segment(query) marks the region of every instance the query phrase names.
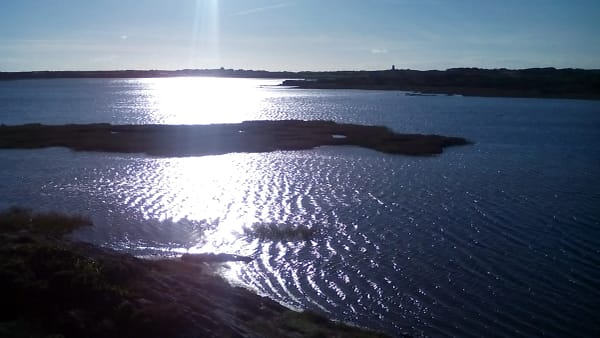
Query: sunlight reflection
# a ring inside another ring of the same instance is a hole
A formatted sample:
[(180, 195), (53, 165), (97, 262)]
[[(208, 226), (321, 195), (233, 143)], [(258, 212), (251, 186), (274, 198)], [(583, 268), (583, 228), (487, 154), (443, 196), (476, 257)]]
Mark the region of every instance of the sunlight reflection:
[[(310, 242), (292, 240), (284, 244), (272, 246), (279, 241), (260, 237), (253, 226), (257, 224), (300, 225), (311, 227), (328, 221), (314, 216), (320, 209), (305, 194), (315, 189), (309, 171), (297, 170), (297, 163), (303, 163), (314, 156), (306, 152), (239, 153), (211, 156), (176, 158), (140, 158), (119, 172), (124, 173), (111, 182), (112, 187), (111, 196), (118, 196), (119, 202), (138, 220), (135, 231), (138, 235), (133, 239), (126, 239), (120, 246), (145, 255), (157, 255), (174, 256), (184, 253), (225, 253), (254, 257), (255, 261), (247, 265), (232, 263), (220, 273), (231, 282), (253, 284), (247, 280), (257, 266), (265, 272), (273, 275), (287, 253), (293, 254), (306, 248)], [(265, 263), (266, 251), (274, 250), (278, 252), (275, 263)], [(302, 186), (296, 186), (291, 182), (302, 182)]]
[(147, 98), (152, 114), (150, 118), (154, 123), (169, 124), (200, 124), (223, 123), (235, 123), (250, 120), (260, 119), (263, 113), (269, 105), (267, 98), (269, 93), (261, 88), (260, 84), (270, 84), (274, 81), (259, 81), (252, 79), (236, 79), (201, 77), (181, 77), (171, 78), (143, 79), (148, 88), (149, 94)]
[[(280, 152), (266, 154), (229, 154), (225, 155), (157, 160), (158, 166), (149, 169), (149, 176), (156, 175), (155, 184), (163, 188), (160, 199), (168, 203), (159, 203), (164, 212), (175, 222), (183, 220), (192, 220), (199, 221), (199, 226), (203, 227), (201, 238), (186, 248), (168, 248), (169, 253), (183, 252), (196, 253), (227, 253), (254, 257), (258, 264), (265, 264), (265, 250), (270, 250), (263, 240), (246, 234), (244, 229), (258, 223), (280, 223), (292, 222), (289, 211), (284, 205), (287, 200), (293, 200), (294, 191), (288, 187), (286, 174), (281, 172), (281, 167), (287, 167), (287, 160), (283, 160)], [(248, 266), (240, 263), (228, 263), (218, 272), (233, 284), (249, 285), (244, 279)], [(290, 250), (296, 251), (302, 249), (306, 243), (298, 242), (278, 246), (279, 260)], [(267, 263), (264, 268), (270, 273), (274, 273), (274, 267)], [(295, 155), (288, 153), (287, 157), (294, 158)]]
[[(160, 220), (167, 219), (174, 223), (193, 222), (202, 234), (202, 239), (187, 249), (192, 253), (200, 252), (231, 253), (246, 255), (252, 255), (257, 243), (243, 235), (243, 228), (260, 221), (264, 216), (264, 207), (270, 202), (261, 198), (266, 195), (261, 191), (266, 188), (264, 182), (272, 172), (265, 154), (225, 154), (227, 155), (183, 158), (159, 159), (147, 159), (145, 169), (132, 171), (138, 177), (128, 177), (127, 180), (140, 180), (135, 184), (142, 187), (140, 193), (143, 203), (136, 205), (147, 220)], [(170, 252), (179, 249), (169, 248)]]

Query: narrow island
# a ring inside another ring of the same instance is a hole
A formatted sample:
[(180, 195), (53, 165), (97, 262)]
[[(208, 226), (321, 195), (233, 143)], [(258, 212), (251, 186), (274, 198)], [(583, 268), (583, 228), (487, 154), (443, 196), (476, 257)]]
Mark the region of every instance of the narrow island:
[(185, 255), (179, 259), (148, 260), (69, 239), (69, 233), (83, 226), (91, 226), (90, 221), (82, 217), (47, 213), (39, 214), (23, 209), (14, 208), (0, 212), (0, 298), (2, 302), (0, 309), (0, 337), (50, 337), (158, 337), (162, 338), (195, 337), (383, 337), (386, 335), (331, 321), (318, 313), (293, 311), (268, 298), (259, 296), (244, 288), (231, 286), (213, 272), (216, 264), (226, 261), (249, 261), (243, 257), (231, 255)]
[(320, 146), (357, 146), (391, 154), (418, 155), (430, 155), (442, 153), (443, 147), (468, 144), (464, 138), (433, 135), (409, 134), (398, 134), (386, 127), (338, 123), (330, 121), (281, 120), (283, 121), (249, 121), (233, 124), (191, 125), (126, 125), (92, 124), (49, 125), (33, 124), (14, 126), (0, 126), (0, 148), (11, 149), (26, 149), (50, 147), (65, 147), (78, 151), (93, 151), (127, 153), (143, 153), (153, 156), (192, 156), (215, 155), (236, 152), (266, 152), (278, 150), (301, 150), (310, 149)]

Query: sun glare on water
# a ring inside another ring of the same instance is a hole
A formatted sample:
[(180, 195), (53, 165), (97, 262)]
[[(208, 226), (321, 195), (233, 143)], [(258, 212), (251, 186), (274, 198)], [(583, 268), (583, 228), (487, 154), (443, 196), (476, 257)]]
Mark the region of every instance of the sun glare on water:
[(236, 79), (201, 77), (179, 77), (171, 78), (143, 79), (147, 87), (147, 99), (151, 107), (149, 119), (161, 124), (201, 124), (224, 123), (237, 123), (246, 120), (261, 119), (261, 113), (268, 105), (266, 92), (260, 88), (258, 80), (246, 79)]
[[(128, 197), (122, 202), (132, 208), (151, 224), (159, 222), (164, 229), (173, 228), (179, 235), (179, 240), (157, 249), (166, 253), (183, 252), (197, 253), (202, 252), (225, 253), (252, 255), (256, 245), (253, 239), (244, 234), (246, 229), (257, 223), (280, 221), (279, 204), (274, 203), (268, 183), (277, 171), (270, 162), (270, 155), (260, 154), (224, 154), (226, 155), (176, 158), (148, 158), (140, 161), (138, 166), (129, 171), (131, 175), (122, 177), (123, 183), (136, 192), (136, 196)], [(180, 237), (189, 232), (190, 238)], [(134, 249), (137, 243), (129, 243)], [(180, 245), (187, 242), (185, 248)]]
[[(128, 186), (133, 184), (140, 196), (127, 199), (124, 203), (137, 210), (149, 224), (161, 223), (163, 228), (175, 227), (179, 240), (152, 249), (162, 251), (166, 254), (211, 252), (255, 256), (259, 243), (245, 232), (255, 224), (285, 223), (288, 214), (283, 211), (284, 207), (272, 199), (277, 185), (272, 186), (271, 181), (280, 177), (279, 167), (270, 162), (278, 156), (266, 154), (223, 154), (225, 155), (175, 158), (148, 158), (141, 160), (135, 170), (130, 171), (132, 175), (123, 178)], [(175, 77), (169, 78), (135, 79), (143, 83), (145, 114), (147, 123), (166, 124), (196, 124), (237, 123), (249, 120), (273, 119), (272, 99), (280, 96), (279, 90), (266, 86), (279, 84), (280, 80), (219, 78), (209, 77)], [(231, 268), (223, 273), (233, 282), (240, 274), (238, 265), (232, 263)], [(133, 249), (145, 249), (136, 243), (128, 243)], [(189, 238), (182, 238), (189, 230)]]

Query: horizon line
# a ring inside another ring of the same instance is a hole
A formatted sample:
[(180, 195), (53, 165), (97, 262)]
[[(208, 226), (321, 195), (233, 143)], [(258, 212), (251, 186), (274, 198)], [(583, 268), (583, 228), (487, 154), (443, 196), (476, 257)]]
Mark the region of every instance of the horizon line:
[(235, 72), (239, 71), (252, 72), (277, 73), (317, 73), (340, 72), (369, 72), (392, 71), (418, 71), (422, 72), (435, 71), (443, 71), (463, 69), (492, 70), (501, 70), (516, 71), (536, 69), (572, 70), (600, 71), (600, 68), (563, 67), (559, 68), (552, 66), (545, 66), (521, 68), (509, 68), (503, 67), (493, 68), (471, 67), (454, 67), (443, 69), (422, 69), (398, 68), (394, 67), (383, 69), (360, 69), (316, 70), (303, 70), (299, 71), (285, 70), (246, 69), (242, 68), (191, 68), (169, 69), (120, 69), (70, 70), (32, 70), (6, 71), (0, 70), (0, 73), (32, 73), (55, 72), (107, 72), (173, 72), (196, 71), (222, 71)]

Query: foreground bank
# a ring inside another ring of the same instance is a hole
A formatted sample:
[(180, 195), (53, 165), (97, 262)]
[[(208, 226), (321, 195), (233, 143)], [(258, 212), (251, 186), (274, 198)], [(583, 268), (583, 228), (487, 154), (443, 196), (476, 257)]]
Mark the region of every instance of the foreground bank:
[(267, 298), (256, 295), (244, 288), (233, 287), (213, 273), (215, 259), (211, 256), (199, 256), (191, 259), (145, 260), (114, 251), (64, 239), (63, 235), (81, 226), (90, 225), (85, 219), (54, 214), (35, 214), (19, 208), (0, 213), (0, 296), (2, 303), (0, 310), (0, 336), (39, 337), (56, 334), (68, 337), (330, 337), (383, 337), (383, 335), (331, 321), (318, 314), (295, 312)]
[(0, 148), (20, 148), (67, 147), (74, 150), (131, 153), (144, 153), (155, 156), (192, 156), (215, 155), (236, 152), (265, 152), (277, 150), (299, 150), (310, 149), (320, 146), (335, 146), (346, 145), (363, 147), (386, 153), (412, 155), (428, 155), (441, 153), (444, 147), (467, 144), (468, 140), (458, 137), (449, 137), (436, 135), (398, 134), (386, 127), (338, 123), (325, 121), (281, 120), (283, 121), (248, 121), (240, 123), (203, 125), (121, 125), (99, 124), (71, 125), (48, 125), (32, 124), (16, 126), (0, 126)]

